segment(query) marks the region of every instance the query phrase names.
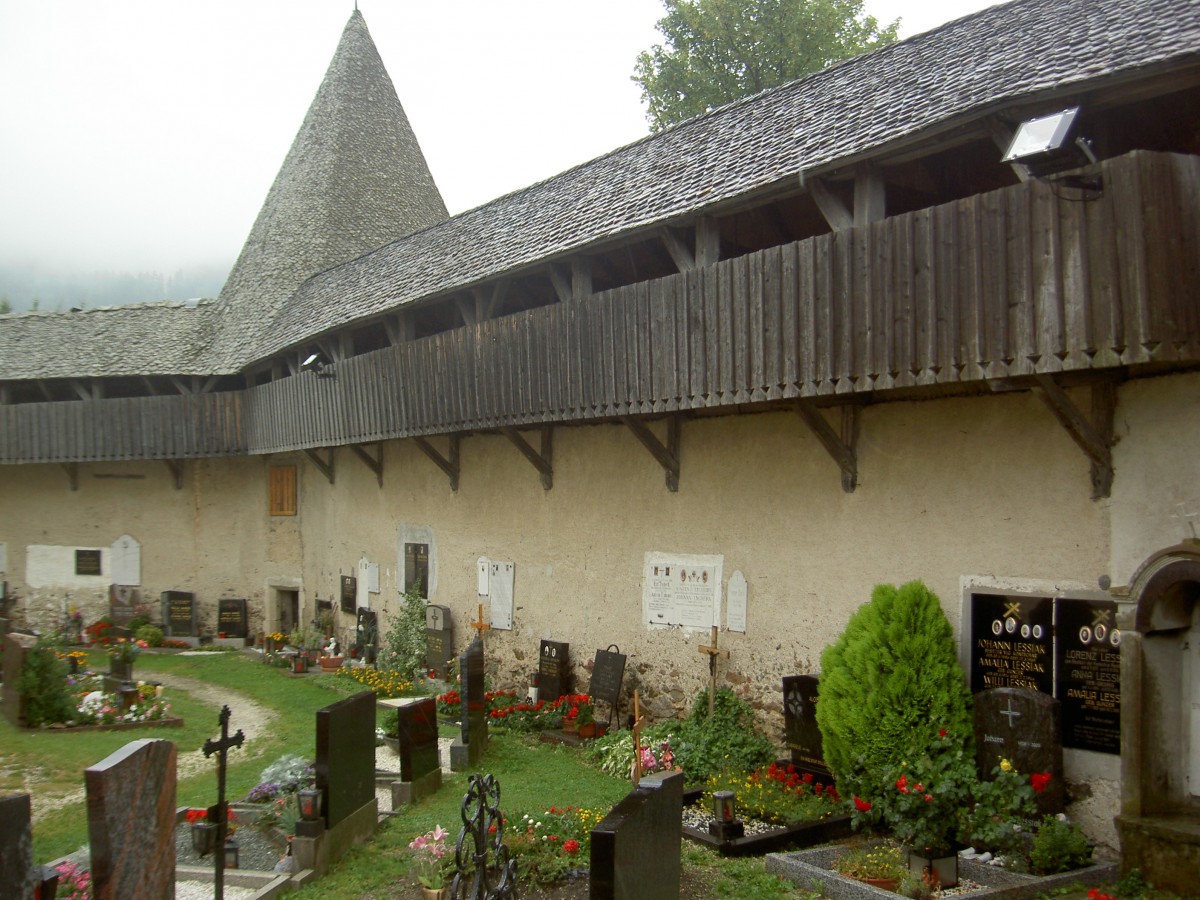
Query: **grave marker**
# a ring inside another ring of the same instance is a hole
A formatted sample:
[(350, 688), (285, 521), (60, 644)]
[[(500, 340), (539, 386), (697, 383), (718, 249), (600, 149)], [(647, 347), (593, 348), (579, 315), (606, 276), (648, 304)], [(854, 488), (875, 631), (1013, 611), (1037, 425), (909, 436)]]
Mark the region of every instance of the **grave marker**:
[(477, 639), (482, 640), (484, 631), (491, 630), (491, 625), (483, 620), (483, 604), (479, 602), (478, 607), (477, 620), (473, 622), (469, 622), (469, 626), (477, 632)]
[(140, 592), (134, 587), (114, 584), (109, 587), (109, 617), (112, 623), (117, 626), (126, 626), (135, 617), (135, 607), (140, 601)]
[(437, 711), (435, 697), (399, 698), (380, 701), (380, 706), (395, 709), (397, 713), (397, 737), (401, 767), (401, 781), (393, 783), (393, 806), (415, 802), (437, 791), (441, 784), (441, 771), (438, 744)]
[(117, 900), (130, 897), (172, 897), (175, 885), (176, 781), (176, 749), (173, 743), (163, 740), (139, 740), (130, 743), (84, 772), (87, 797), (87, 811), (91, 873), (95, 900)]
[(110, 547), (110, 568), (112, 583), (119, 585), (137, 586), (141, 584), (141, 565), (140, 544), (129, 535), (123, 535)]
[(0, 897), (25, 898), (33, 897), (35, 886), (33, 866), (33, 854), (30, 794), (15, 794), (0, 797)]
[(17, 690), (17, 683), (23, 667), (26, 653), (36, 645), (36, 636), (14, 633), (8, 633), (3, 636), (4, 646), (4, 680), (0, 690), (0, 699), (3, 703), (5, 716), (14, 727), (20, 727), (24, 722), (24, 706), (21, 696)]
[(449, 607), (432, 604), (426, 606), (426, 667), (435, 679), (445, 679), (450, 661), (453, 659), (453, 621)]
[(1035, 773), (1050, 773), (1052, 777), (1045, 790), (1037, 796), (1039, 815), (1056, 814), (1064, 810), (1064, 789), (1059, 701), (1044, 693), (1018, 688), (998, 688), (975, 694), (974, 707), (977, 770), (983, 778), (991, 778), (993, 769), (1005, 758), (1025, 777)]
[(540, 644), (539, 655), (539, 678), (538, 683), (539, 699), (552, 702), (565, 694), (571, 693), (571, 674), (569, 666), (569, 643), (543, 640)]
[(248, 632), (247, 603), (246, 599), (238, 598), (236, 599), (223, 599), (218, 601), (218, 622), (217, 631), (224, 634), (228, 638), (246, 638)]
[(323, 792), (323, 807), (326, 826), (331, 829), (374, 799), (376, 704), (374, 691), (364, 691), (316, 711), (317, 752), (315, 768), (317, 788)]
[(832, 781), (832, 774), (824, 762), (821, 733), (815, 715), (818, 698), (819, 677), (810, 675), (793, 675), (782, 678), (785, 733), (785, 743), (790, 752), (791, 763), (801, 771), (809, 773), (825, 781)]
[(1053, 693), (1053, 602), (1050, 598), (980, 594), (972, 594), (971, 659), (971, 690), (976, 693), (993, 688), (1024, 688), (1041, 691), (1049, 695)]
[(610, 725), (617, 712), (619, 704), (626, 658), (615, 645), (611, 645), (607, 650), (596, 650), (589, 690), (594, 702), (604, 702), (611, 706), (608, 721)]
[(461, 698), (461, 732), (451, 747), (451, 771), (462, 771), (476, 764), (483, 754), (488, 740), (488, 734), (484, 680), (484, 651), (481, 637), (477, 636), (460, 656)]
[(612, 898), (616, 900), (679, 897), (681, 885), (682, 804), (684, 776), (682, 772), (659, 773), (648, 776), (591, 831), (590, 890), (592, 898)]
[(1119, 755), (1121, 730), (1120, 633), (1116, 626), (1116, 602), (1060, 599), (1057, 606), (1056, 673), (1056, 695), (1062, 705), (1063, 746)]
[(160, 600), (162, 611), (162, 620), (166, 626), (166, 634), (171, 637), (192, 636), (196, 635), (195, 595), (189, 592), (173, 591), (163, 591), (160, 596)]
[(341, 576), (340, 581), (340, 607), (342, 612), (349, 613), (354, 613), (357, 605), (357, 578), (353, 576)]
[(102, 551), (98, 549), (75, 549), (75, 575), (98, 576), (102, 574)]
[(711, 628), (711, 645), (701, 645), (698, 649), (699, 653), (707, 654), (709, 658), (709, 683), (708, 687), (709, 713), (712, 714), (714, 710), (716, 683), (716, 663), (717, 657), (729, 658), (729, 651), (720, 649), (718, 645), (719, 628), (714, 624)]

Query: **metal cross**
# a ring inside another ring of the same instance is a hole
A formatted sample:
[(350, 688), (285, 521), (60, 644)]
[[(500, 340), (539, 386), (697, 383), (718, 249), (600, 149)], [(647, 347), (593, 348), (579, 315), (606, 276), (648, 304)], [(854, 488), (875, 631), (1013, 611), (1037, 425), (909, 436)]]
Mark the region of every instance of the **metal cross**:
[(209, 820), (215, 815), (218, 828), (214, 858), (214, 900), (223, 900), (223, 888), (225, 861), (225, 842), (227, 829), (228, 809), (225, 799), (227, 754), (229, 748), (242, 746), (245, 736), (240, 728), (233, 737), (228, 735), (228, 726), (231, 715), (228, 705), (222, 707), (219, 717), (221, 736), (219, 740), (207, 739), (202, 749), (206, 759), (214, 753), (218, 754), (217, 768), (218, 774), (218, 800), (215, 807), (210, 808)]

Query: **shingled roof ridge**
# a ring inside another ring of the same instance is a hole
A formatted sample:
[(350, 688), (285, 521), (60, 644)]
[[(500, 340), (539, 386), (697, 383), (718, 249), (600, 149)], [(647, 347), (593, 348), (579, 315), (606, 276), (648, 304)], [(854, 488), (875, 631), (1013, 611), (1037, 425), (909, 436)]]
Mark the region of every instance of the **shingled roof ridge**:
[(25, 318), (44, 318), (78, 316), (85, 314), (108, 313), (122, 314), (144, 309), (180, 308), (191, 309), (213, 306), (217, 301), (212, 298), (202, 298), (195, 300), (176, 300), (168, 299), (74, 308), (66, 310), (57, 309), (51, 310), (46, 309), (13, 311), (2, 315), (8, 319)]

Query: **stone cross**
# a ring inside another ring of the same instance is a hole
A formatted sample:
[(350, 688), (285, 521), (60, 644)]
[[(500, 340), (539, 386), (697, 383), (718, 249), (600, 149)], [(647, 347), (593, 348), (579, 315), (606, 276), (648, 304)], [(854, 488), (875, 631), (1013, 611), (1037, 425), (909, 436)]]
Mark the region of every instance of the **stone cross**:
[(640, 782), (642, 774), (641, 761), (641, 746), (640, 742), (641, 728), (644, 718), (640, 714), (638, 693), (636, 688), (633, 693), (633, 721), (632, 730), (634, 751), (633, 786), (636, 788)]
[(215, 752), (218, 756), (217, 764), (218, 782), (218, 800), (216, 806), (210, 808), (208, 818), (211, 822), (215, 814), (218, 829), (214, 857), (214, 866), (215, 900), (223, 900), (223, 889), (225, 862), (225, 842), (227, 830), (228, 807), (225, 798), (227, 755), (228, 749), (232, 747), (241, 747), (244, 741), (244, 734), (240, 728), (233, 737), (228, 734), (228, 726), (231, 715), (228, 705), (222, 707), (219, 717), (221, 732), (220, 740), (208, 739), (201, 749), (207, 759)]
[(477, 631), (478, 635), (482, 641), (484, 631), (491, 629), (491, 625), (483, 621), (483, 606), (480, 602), (478, 605), (477, 621), (469, 623), (469, 627)]
[(720, 649), (718, 645), (718, 627), (714, 624), (711, 629), (711, 645), (701, 645), (697, 651), (708, 655), (710, 672), (708, 697), (709, 701), (709, 713), (712, 714), (714, 710), (716, 682), (716, 663), (717, 657), (729, 658), (729, 651)]

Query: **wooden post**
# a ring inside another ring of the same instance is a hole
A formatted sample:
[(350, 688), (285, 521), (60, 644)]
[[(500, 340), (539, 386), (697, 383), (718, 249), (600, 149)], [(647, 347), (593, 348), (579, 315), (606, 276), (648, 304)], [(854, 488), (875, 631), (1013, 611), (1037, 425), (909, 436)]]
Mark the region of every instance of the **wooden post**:
[(470, 622), (468, 626), (477, 631), (477, 634), (482, 641), (484, 631), (491, 630), (491, 626), (483, 621), (483, 608), (482, 603), (478, 603), (478, 620), (475, 622)]
[(718, 656), (728, 658), (729, 650), (723, 650), (718, 647), (718, 627), (714, 624), (711, 629), (711, 646), (703, 645), (698, 648), (698, 652), (708, 654), (710, 671), (708, 696), (709, 702), (709, 712), (711, 717), (714, 710), (716, 681), (716, 660)]
[(639, 785), (642, 773), (641, 762), (641, 746), (640, 742), (642, 719), (640, 714), (638, 693), (636, 688), (633, 693), (633, 714), (634, 718), (632, 730), (634, 750), (633, 783), (634, 789)]

